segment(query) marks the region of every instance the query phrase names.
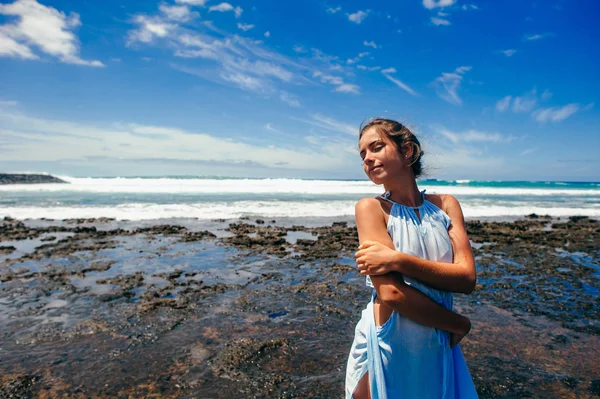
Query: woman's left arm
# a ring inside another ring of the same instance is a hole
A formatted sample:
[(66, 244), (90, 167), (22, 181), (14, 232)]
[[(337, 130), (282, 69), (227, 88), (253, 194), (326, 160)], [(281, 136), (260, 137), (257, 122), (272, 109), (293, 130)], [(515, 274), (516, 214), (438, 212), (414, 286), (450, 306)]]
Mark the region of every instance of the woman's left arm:
[(453, 263), (448, 263), (431, 261), (393, 250), (379, 243), (370, 241), (362, 244), (357, 256), (357, 262), (362, 275), (377, 275), (384, 274), (394, 271), (419, 280), (441, 290), (470, 294), (476, 286), (476, 270), (471, 247), (466, 231), (463, 213), (458, 201), (452, 195), (444, 195), (442, 199), (443, 208), (452, 221), (448, 232), (453, 249)]

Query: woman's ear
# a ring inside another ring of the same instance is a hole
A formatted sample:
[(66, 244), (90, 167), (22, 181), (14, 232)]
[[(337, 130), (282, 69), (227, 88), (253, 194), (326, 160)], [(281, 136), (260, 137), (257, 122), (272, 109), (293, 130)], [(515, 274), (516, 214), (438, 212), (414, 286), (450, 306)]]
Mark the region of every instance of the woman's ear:
[(415, 154), (415, 147), (411, 142), (403, 147), (403, 152), (404, 158), (409, 160), (412, 159)]

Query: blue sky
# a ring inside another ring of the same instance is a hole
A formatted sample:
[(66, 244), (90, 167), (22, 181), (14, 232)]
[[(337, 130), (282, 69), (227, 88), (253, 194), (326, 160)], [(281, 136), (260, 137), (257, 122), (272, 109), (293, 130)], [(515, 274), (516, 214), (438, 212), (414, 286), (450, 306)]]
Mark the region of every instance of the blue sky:
[(75, 176), (146, 175), (213, 175), (247, 177), (364, 178), (357, 149), (357, 131), (361, 121), (374, 116), (393, 117), (412, 127), (424, 145), (427, 177), (443, 179), (600, 181), (599, 55), (598, 46), (600, 5), (595, 1), (452, 0), (356, 1), (251, 1), (183, 0), (145, 1), (0, 1), (0, 172), (33, 171)]

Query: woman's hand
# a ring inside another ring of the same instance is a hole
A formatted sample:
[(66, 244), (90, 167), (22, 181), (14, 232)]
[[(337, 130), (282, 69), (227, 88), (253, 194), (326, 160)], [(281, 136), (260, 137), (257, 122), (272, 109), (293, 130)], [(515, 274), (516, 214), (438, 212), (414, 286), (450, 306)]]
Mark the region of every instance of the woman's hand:
[(470, 319), (466, 318), (467, 317), (462, 316), (464, 321), (463, 325), (460, 330), (451, 333), (450, 347), (452, 348), (461, 342), (462, 339), (470, 332), (471, 328), (471, 323)]
[(383, 275), (395, 271), (394, 264), (397, 260), (398, 252), (378, 242), (372, 241), (365, 241), (359, 246), (359, 251), (355, 253), (356, 262), (361, 275)]

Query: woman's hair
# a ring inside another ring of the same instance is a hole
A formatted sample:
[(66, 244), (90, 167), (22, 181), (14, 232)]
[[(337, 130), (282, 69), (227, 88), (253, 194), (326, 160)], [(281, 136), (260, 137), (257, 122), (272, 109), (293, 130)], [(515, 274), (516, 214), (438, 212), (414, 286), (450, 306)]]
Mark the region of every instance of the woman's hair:
[(416, 179), (417, 178), (422, 175), (423, 171), (421, 159), (424, 153), (421, 148), (420, 142), (412, 132), (404, 125), (394, 120), (381, 118), (372, 118), (361, 124), (359, 135), (359, 140), (361, 139), (364, 132), (371, 128), (375, 128), (380, 135), (387, 138), (395, 143), (399, 152), (403, 155), (407, 148), (411, 146), (414, 148), (410, 165)]

